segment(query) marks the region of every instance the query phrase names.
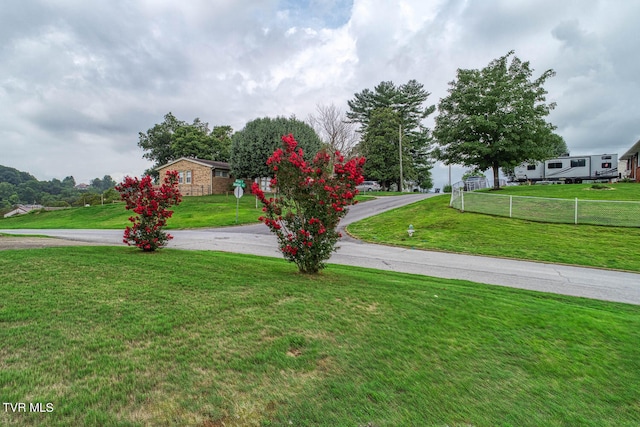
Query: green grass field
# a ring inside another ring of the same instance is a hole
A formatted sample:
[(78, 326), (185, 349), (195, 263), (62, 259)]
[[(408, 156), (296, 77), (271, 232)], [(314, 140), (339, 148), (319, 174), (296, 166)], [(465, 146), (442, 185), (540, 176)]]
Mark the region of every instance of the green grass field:
[[(102, 206), (81, 207), (49, 212), (35, 211), (28, 214), (7, 218), (0, 217), (0, 229), (15, 229), (19, 228), (42, 229), (113, 229), (124, 228), (131, 223), (127, 220), (132, 213), (124, 209), (124, 203), (115, 203)], [(172, 208), (174, 215), (168, 222), (167, 229), (181, 229), (211, 227), (219, 227), (236, 225), (236, 197), (232, 194), (192, 197), (184, 197), (181, 204)], [(257, 219), (262, 213), (262, 207), (260, 203), (256, 204), (256, 198), (249, 194), (245, 194), (238, 202), (238, 224), (258, 223)], [(361, 203), (380, 195), (375, 193), (356, 196)]]
[[(422, 249), (503, 257), (635, 271), (640, 271), (640, 248), (628, 242), (640, 240), (640, 228), (632, 228), (580, 225), (552, 224), (506, 218), (458, 211), (448, 207), (450, 195), (442, 195), (366, 219), (349, 226), (348, 231), (356, 237), (366, 241)], [(640, 184), (614, 184), (615, 190), (598, 191), (586, 189), (591, 185), (571, 185), (507, 187), (496, 194), (534, 195), (538, 197), (614, 199), (619, 200), (640, 200)], [(410, 223), (416, 230), (413, 237), (409, 237), (407, 231)]]
[[(132, 215), (131, 211), (126, 211), (124, 203), (115, 203), (102, 206), (81, 207), (57, 211), (45, 212), (38, 211), (27, 214), (0, 220), (0, 228), (9, 229), (23, 228), (40, 229), (66, 228), (71, 229), (123, 229), (130, 224), (128, 217)], [(232, 194), (194, 197), (184, 197), (181, 204), (173, 208), (174, 213), (166, 228), (173, 229), (212, 227), (236, 225), (236, 197)], [(238, 219), (238, 224), (256, 223), (263, 207), (259, 204), (256, 208), (256, 198), (250, 195), (245, 195), (239, 200)]]
[(299, 275), (295, 266), (276, 259), (210, 252), (166, 250), (149, 254), (127, 247), (75, 247), (5, 251), (0, 256), (0, 390), (1, 401), (52, 404), (51, 413), (15, 413), (0, 409), (0, 425), (47, 426), (93, 425), (108, 426), (462, 426), (640, 426), (640, 310), (633, 306), (440, 279), (331, 265), (319, 276)]
[[(507, 186), (495, 192), (498, 194), (506, 194), (522, 196), (545, 197), (573, 199), (575, 198), (593, 200), (640, 201), (640, 185), (633, 183), (614, 183), (612, 184), (596, 184), (596, 186), (606, 186), (606, 189), (596, 189), (593, 184), (544, 185), (537, 185)], [(493, 192), (492, 189), (487, 191)]]
[(640, 227), (640, 199), (637, 184), (595, 184), (578, 186), (570, 185), (555, 185), (548, 188), (537, 186), (508, 187), (503, 191), (478, 191), (464, 193), (453, 202), (456, 209), (468, 212), (480, 213), (536, 221), (571, 224), (609, 225), (627, 227)]

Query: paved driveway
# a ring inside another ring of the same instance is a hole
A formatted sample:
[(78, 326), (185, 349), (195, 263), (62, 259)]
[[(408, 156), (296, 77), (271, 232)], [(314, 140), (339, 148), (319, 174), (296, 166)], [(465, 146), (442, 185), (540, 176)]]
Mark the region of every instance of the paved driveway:
[[(330, 263), (364, 267), (453, 279), (469, 280), (474, 282), (518, 288), (640, 305), (640, 274), (542, 263), (399, 248), (365, 243), (345, 237), (339, 244), (340, 248), (330, 259)], [(176, 237), (170, 242), (169, 247), (190, 250), (212, 250), (268, 256), (281, 257), (277, 249), (277, 241), (264, 224), (213, 229), (177, 230), (170, 231)], [(74, 240), (107, 244), (122, 244), (122, 230), (0, 230), (0, 232), (10, 234), (40, 234)], [(383, 198), (354, 206), (343, 222), (342, 226), (370, 215), (374, 215), (397, 206), (417, 201), (430, 195), (410, 195), (401, 197)]]

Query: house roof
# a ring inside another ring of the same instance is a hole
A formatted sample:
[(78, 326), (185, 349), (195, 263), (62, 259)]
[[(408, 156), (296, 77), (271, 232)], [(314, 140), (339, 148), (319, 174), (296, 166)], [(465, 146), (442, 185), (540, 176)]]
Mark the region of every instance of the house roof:
[(25, 205), (19, 204), (15, 209), (9, 212), (4, 215), (4, 218), (8, 218), (8, 217), (20, 214), (24, 214), (30, 212), (31, 210), (38, 209), (42, 209), (43, 207), (44, 206), (38, 204), (32, 205)]
[(618, 159), (622, 160), (627, 160), (633, 158), (636, 154), (640, 152), (640, 140), (639, 140), (632, 146), (630, 150), (629, 150), (623, 155)]
[(183, 160), (198, 164), (209, 167), (212, 169), (230, 170), (230, 166), (228, 162), (215, 161), (203, 159), (185, 157), (181, 157), (156, 168), (158, 170), (169, 166)]

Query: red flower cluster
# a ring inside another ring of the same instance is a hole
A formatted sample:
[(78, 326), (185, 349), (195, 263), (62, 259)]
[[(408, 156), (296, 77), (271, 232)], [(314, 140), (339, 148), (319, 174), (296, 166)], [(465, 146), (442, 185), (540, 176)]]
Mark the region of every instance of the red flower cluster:
[(120, 192), (121, 199), (125, 201), (127, 210), (131, 210), (137, 215), (129, 217), (129, 221), (133, 223), (133, 227), (127, 226), (124, 233), (123, 242), (129, 245), (133, 244), (145, 251), (153, 251), (166, 245), (166, 243), (173, 237), (162, 230), (168, 219), (172, 217), (173, 211), (167, 209), (173, 205), (178, 205), (181, 201), (181, 196), (178, 186), (178, 171), (168, 171), (161, 186), (154, 189), (151, 176), (146, 176), (141, 179), (126, 176), (123, 182), (117, 185), (115, 189)]
[(267, 199), (257, 183), (253, 184), (252, 191), (264, 205), (263, 209), (264, 215), (258, 219), (265, 223), (278, 237), (280, 249), (286, 259), (295, 263), (301, 272), (315, 273), (324, 267), (324, 263), (335, 249), (335, 245), (340, 236), (336, 229), (340, 220), (346, 213), (348, 206), (355, 203), (354, 197), (358, 194), (357, 185), (363, 182), (362, 169), (365, 162), (365, 158), (355, 158), (346, 162), (343, 156), (336, 152), (333, 174), (330, 167), (331, 157), (325, 151), (318, 152), (311, 163), (305, 161), (303, 150), (299, 148), (296, 139), (291, 134), (283, 137), (283, 148), (277, 149), (267, 161), (275, 175), (270, 184), (277, 189), (277, 197)]

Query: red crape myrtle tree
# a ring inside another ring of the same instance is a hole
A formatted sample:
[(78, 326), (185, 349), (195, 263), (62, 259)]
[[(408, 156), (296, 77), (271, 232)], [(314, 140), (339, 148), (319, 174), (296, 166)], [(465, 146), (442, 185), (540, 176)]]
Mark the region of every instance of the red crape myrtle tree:
[(341, 235), (337, 230), (338, 221), (347, 213), (346, 207), (355, 203), (354, 196), (359, 193), (355, 186), (363, 182), (362, 169), (365, 162), (365, 158), (355, 158), (346, 162), (343, 156), (337, 153), (334, 159), (333, 171), (330, 170), (331, 158), (326, 152), (319, 152), (310, 164), (303, 159), (303, 154), (292, 134), (282, 137), (284, 149), (277, 149), (266, 162), (275, 173), (270, 185), (277, 189), (276, 197), (267, 199), (257, 183), (253, 184), (252, 191), (264, 205), (263, 209), (264, 215), (258, 219), (265, 223), (277, 236), (280, 249), (286, 259), (296, 264), (301, 273), (316, 273), (325, 266), (324, 261), (330, 258)]
[(169, 240), (173, 238), (170, 234), (165, 233), (162, 229), (173, 213), (169, 208), (174, 205), (178, 205), (181, 201), (181, 196), (178, 186), (178, 171), (168, 171), (161, 186), (154, 188), (151, 177), (147, 175), (141, 179), (128, 177), (114, 188), (121, 194), (121, 199), (125, 201), (127, 210), (132, 210), (136, 215), (128, 218), (133, 223), (133, 227), (127, 226), (125, 230), (123, 242), (129, 245), (133, 244), (144, 251), (154, 251), (165, 246)]

